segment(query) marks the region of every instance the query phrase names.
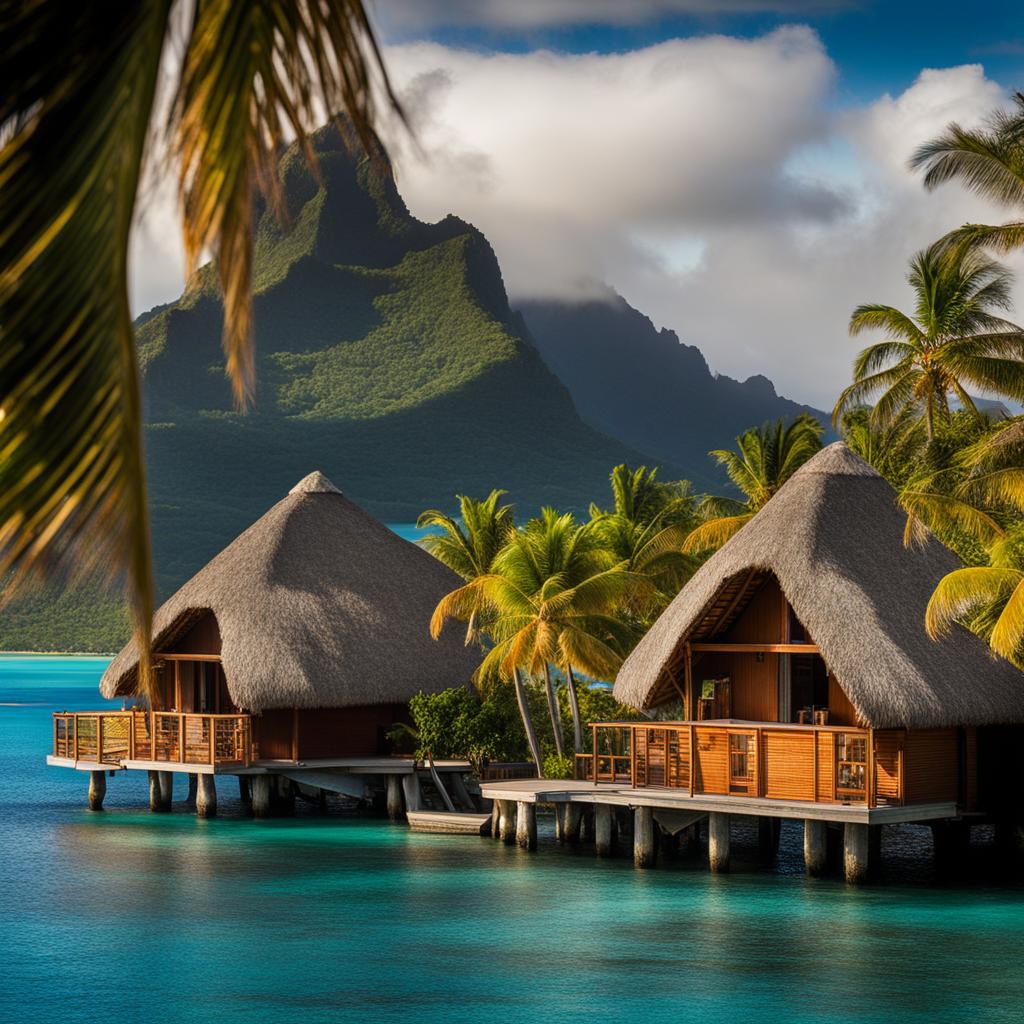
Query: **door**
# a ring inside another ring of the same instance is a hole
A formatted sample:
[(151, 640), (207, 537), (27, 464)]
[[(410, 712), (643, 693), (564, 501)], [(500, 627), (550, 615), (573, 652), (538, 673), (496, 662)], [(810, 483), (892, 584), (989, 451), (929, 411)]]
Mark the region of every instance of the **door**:
[(729, 735), (729, 793), (749, 795), (757, 795), (757, 748), (756, 733), (731, 731)]

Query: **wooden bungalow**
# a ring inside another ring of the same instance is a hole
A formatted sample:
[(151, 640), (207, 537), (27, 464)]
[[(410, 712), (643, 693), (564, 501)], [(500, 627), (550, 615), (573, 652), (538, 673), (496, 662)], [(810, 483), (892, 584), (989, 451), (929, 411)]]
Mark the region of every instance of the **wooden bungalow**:
[[(408, 701), (414, 694), (468, 683), (479, 658), (454, 631), (433, 642), (427, 627), (437, 601), (460, 582), (454, 574), (421, 548), (403, 539), (347, 499), (318, 471), (299, 482), (288, 495), (216, 556), (157, 610), (152, 626), (158, 698), (152, 705), (113, 712), (55, 714), (52, 763), (92, 771), (97, 785), (108, 767), (201, 775), (282, 773), (302, 771), (403, 774), (413, 770), (394, 757), (388, 733), (397, 722), (408, 721)], [(112, 661), (99, 684), (103, 696), (137, 704), (138, 654), (133, 641)]]
[[(954, 554), (932, 539), (919, 549), (903, 545), (905, 520), (891, 486), (841, 442), (828, 446), (801, 468), (757, 516), (707, 561), (669, 606), (626, 660), (615, 683), (615, 698), (653, 717), (641, 721), (594, 723), (590, 752), (577, 758), (577, 783), (560, 798), (711, 815), (712, 859), (727, 860), (728, 814), (807, 820), (809, 867), (820, 867), (826, 822), (845, 823), (849, 842), (848, 873), (856, 878), (864, 869), (870, 826), (907, 821), (968, 821), (970, 815), (998, 816), (1016, 805), (1008, 787), (1014, 785), (1024, 712), (1024, 676), (965, 628), (935, 642), (924, 631), (925, 608), (937, 582), (960, 563)], [(521, 796), (490, 786), (486, 795), (519, 800)]]

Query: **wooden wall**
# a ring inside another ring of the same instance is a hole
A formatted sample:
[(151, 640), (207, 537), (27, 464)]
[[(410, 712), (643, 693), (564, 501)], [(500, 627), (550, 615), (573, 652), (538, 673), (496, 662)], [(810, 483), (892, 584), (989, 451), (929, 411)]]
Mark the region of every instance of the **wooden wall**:
[(778, 721), (778, 677), (779, 655), (766, 653), (763, 660), (758, 662), (756, 654), (734, 654), (716, 653), (701, 653), (698, 660), (696, 655), (693, 671), (694, 683), (699, 697), (702, 679), (729, 677), (732, 709), (731, 718), (755, 721)]
[(765, 793), (768, 798), (805, 800), (812, 801), (815, 795), (814, 786), (815, 735), (811, 732), (783, 731), (773, 732), (767, 729), (762, 734), (765, 756)]
[(861, 724), (855, 709), (834, 675), (830, 671), (828, 681), (829, 725), (857, 726)]
[(931, 730), (910, 730), (906, 732), (904, 762), (904, 790), (906, 803), (918, 803), (939, 802), (958, 799), (959, 776), (958, 738), (956, 729), (935, 729)]
[(302, 709), (296, 715), (292, 709), (277, 709), (265, 711), (255, 718), (254, 732), (258, 739), (260, 758), (289, 760), (295, 757), (301, 760), (328, 758), (388, 756), (391, 746), (384, 734), (397, 722), (410, 722), (407, 706), (403, 704), (387, 704), (344, 708)]
[(221, 638), (218, 624), (215, 617), (212, 613), (207, 613), (189, 628), (185, 634), (163, 649), (169, 653), (196, 653), (214, 655), (221, 655)]
[(774, 578), (770, 578), (753, 597), (745, 609), (721, 639), (727, 642), (748, 642), (777, 643), (783, 640), (786, 603), (778, 583)]

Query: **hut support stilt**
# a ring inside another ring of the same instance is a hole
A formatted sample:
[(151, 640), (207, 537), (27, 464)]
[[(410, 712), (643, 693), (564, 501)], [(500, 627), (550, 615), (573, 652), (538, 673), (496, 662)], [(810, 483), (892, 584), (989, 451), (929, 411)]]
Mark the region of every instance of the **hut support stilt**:
[(554, 810), (555, 839), (560, 843), (566, 842), (565, 831), (565, 810), (566, 804), (563, 802), (556, 802), (553, 804)]
[(386, 802), (388, 817), (393, 821), (401, 821), (404, 817), (404, 813), (402, 797), (402, 777), (396, 774), (389, 774), (386, 778)]
[(198, 783), (197, 788), (196, 815), (200, 818), (214, 818), (217, 813), (217, 798), (214, 774), (197, 774)]
[(519, 801), (516, 806), (516, 840), (519, 847), (525, 850), (535, 850), (537, 846), (536, 811), (534, 802)]
[(186, 807), (190, 810), (194, 810), (196, 805), (198, 786), (198, 776), (194, 773), (187, 774), (188, 785), (186, 799)]
[(170, 805), (165, 803), (164, 801), (160, 777), (162, 773), (158, 771), (148, 770), (149, 794), (149, 804), (151, 812), (164, 812), (170, 810)]
[(567, 801), (564, 806), (563, 841), (575, 845), (580, 842), (580, 837), (582, 814), (582, 806)]
[(106, 773), (101, 770), (99, 771), (91, 771), (90, 775), (88, 793), (88, 806), (90, 810), (99, 811), (103, 809), (103, 803), (106, 791)]
[(805, 871), (808, 876), (817, 877), (825, 873), (827, 866), (827, 824), (823, 821), (807, 819), (804, 822), (804, 849)]
[(516, 842), (515, 825), (515, 817), (514, 802), (507, 800), (499, 800), (499, 834), (503, 843), (510, 845)]
[(269, 817), (271, 813), (271, 775), (254, 775), (251, 782), (252, 804), (252, 811), (255, 818), (260, 819)]
[(654, 866), (656, 857), (655, 830), (652, 807), (638, 806), (634, 812), (634, 865), (639, 868), (645, 868)]
[(596, 804), (594, 818), (594, 832), (596, 853), (600, 857), (609, 857), (613, 853), (612, 830), (612, 808), (606, 804)]
[(161, 771), (159, 774), (159, 780), (162, 802), (167, 808), (171, 807), (173, 799), (173, 786), (174, 776), (173, 772), (167, 771)]
[(422, 809), (422, 798), (418, 774), (414, 771), (402, 776), (402, 785), (406, 810), (411, 811), (417, 811)]
[(858, 884), (867, 880), (869, 865), (869, 827), (865, 824), (846, 822), (843, 833), (844, 837), (843, 850), (844, 872), (845, 880), (851, 884)]
[(708, 817), (708, 845), (709, 867), (712, 872), (728, 872), (730, 864), (730, 818), (728, 814), (716, 812), (711, 812)]
[(248, 806), (252, 804), (251, 781), (249, 776), (238, 775), (239, 792), (239, 796), (242, 803)]
[(491, 837), (496, 840), (500, 838), (500, 814), (499, 801), (493, 799), (491, 811)]

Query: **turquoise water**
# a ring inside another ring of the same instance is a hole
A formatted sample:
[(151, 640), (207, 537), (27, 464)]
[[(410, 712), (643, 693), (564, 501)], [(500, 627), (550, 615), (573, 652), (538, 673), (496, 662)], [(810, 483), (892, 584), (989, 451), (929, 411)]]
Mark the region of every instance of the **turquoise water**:
[[(86, 776), (45, 766), (52, 710), (93, 708), (103, 660), (0, 658), (0, 965), (0, 1022), (118, 1022), (137, 1024), (341, 1022), (703, 1022), (1018, 1022), (1024, 1020), (1024, 892), (1008, 882), (939, 888), (928, 884), (927, 833), (887, 839), (888, 884), (854, 890), (832, 880), (806, 882), (800, 874), (798, 829), (785, 829), (780, 866), (767, 873), (743, 865), (730, 876), (713, 877), (697, 865), (676, 864), (646, 872), (554, 845), (543, 828), (541, 852), (531, 855), (484, 840), (416, 835), (382, 821), (307, 817), (259, 823), (241, 819), (233, 787), (220, 785), (222, 818), (204, 823), (183, 812), (162, 816), (145, 813), (145, 782), (121, 775), (108, 781), (107, 812), (85, 811)], [(982, 877), (989, 869), (979, 846), (974, 872)]]

